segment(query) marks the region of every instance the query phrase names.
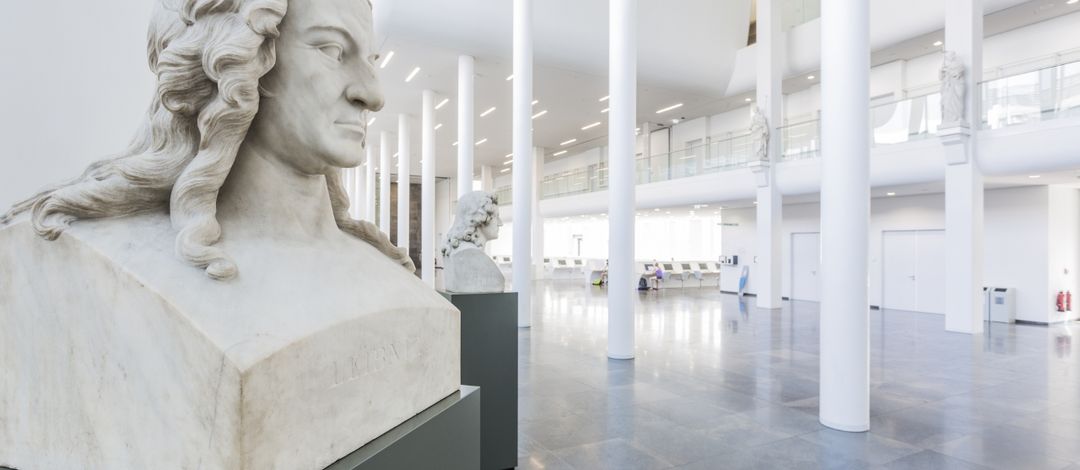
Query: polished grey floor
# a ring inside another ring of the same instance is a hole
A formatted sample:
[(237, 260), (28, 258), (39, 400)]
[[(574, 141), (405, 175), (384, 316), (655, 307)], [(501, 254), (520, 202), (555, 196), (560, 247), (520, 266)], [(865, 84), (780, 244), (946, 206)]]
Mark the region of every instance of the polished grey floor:
[(519, 469), (717, 469), (721, 468), (1042, 469), (1080, 469), (1080, 349), (1074, 348), (1070, 326), (992, 325), (984, 336), (945, 333), (942, 316), (898, 311), (871, 312), (871, 432), (854, 435), (827, 429), (817, 422), (818, 372), (818, 304), (789, 302), (782, 311), (759, 310), (713, 288), (671, 289), (637, 295), (637, 358), (631, 362), (606, 359), (606, 292), (577, 281), (539, 281), (533, 328), (520, 330)]

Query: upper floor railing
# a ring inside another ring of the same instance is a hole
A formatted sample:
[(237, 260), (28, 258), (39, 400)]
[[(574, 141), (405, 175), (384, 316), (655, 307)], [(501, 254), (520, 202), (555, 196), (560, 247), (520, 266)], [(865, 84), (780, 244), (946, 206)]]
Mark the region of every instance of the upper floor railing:
[[(637, 184), (643, 184), (719, 172), (748, 165), (754, 158), (751, 153), (752, 138), (748, 133), (724, 135), (713, 139), (708, 143), (671, 152), (643, 157), (639, 154), (635, 162)], [(608, 186), (608, 170), (606, 161), (599, 161), (585, 167), (555, 174), (545, 177), (541, 184), (541, 198), (550, 198), (605, 190)], [(605, 148), (601, 148), (601, 154), (605, 154)]]
[[(991, 78), (980, 83), (979, 90), (982, 102), (982, 128), (993, 129), (1066, 117), (1080, 117), (1080, 49), (990, 70), (986, 74)], [(711, 137), (707, 143), (667, 153), (636, 158), (636, 183), (643, 184), (689, 177), (745, 167), (757, 157), (752, 154), (753, 137), (746, 132)], [(941, 123), (941, 97), (938, 84), (928, 84), (908, 92), (922, 94), (893, 102), (873, 105), (870, 110), (871, 143), (875, 148), (925, 139), (935, 135)], [(583, 167), (545, 177), (541, 184), (541, 198), (551, 198), (604, 190), (609, 186), (606, 159), (600, 158), (596, 162)], [(788, 161), (819, 157), (821, 148), (820, 113), (780, 126), (781, 160)], [(510, 203), (509, 187), (497, 191), (503, 204)], [(601, 148), (600, 155), (606, 155), (605, 149)]]

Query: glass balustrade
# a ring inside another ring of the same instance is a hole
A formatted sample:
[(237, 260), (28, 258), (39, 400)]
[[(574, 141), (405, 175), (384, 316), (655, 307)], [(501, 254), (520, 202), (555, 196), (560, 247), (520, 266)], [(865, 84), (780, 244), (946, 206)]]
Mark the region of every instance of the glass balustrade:
[[(993, 78), (980, 83), (983, 128), (993, 129), (1061, 118), (1080, 118), (1080, 50), (1073, 50), (988, 71), (986, 75)], [(645, 184), (713, 173), (744, 167), (756, 158), (753, 154), (753, 138), (747, 133), (713, 137), (709, 143), (662, 154), (636, 158), (636, 184)], [(875, 105), (870, 108), (871, 145), (881, 147), (926, 139), (936, 134), (942, 121), (939, 85), (929, 84), (908, 92), (920, 92), (925, 94), (893, 102)], [(551, 198), (605, 190), (609, 184), (606, 162), (599, 162), (585, 167), (549, 176), (542, 181), (541, 198)], [(811, 117), (779, 127), (782, 162), (819, 157), (821, 148), (820, 117)], [(509, 204), (509, 187), (499, 191), (501, 203)], [(1029, 67), (1046, 65), (1034, 71)]]
[(1072, 57), (1073, 62), (1043, 68), (983, 82), (981, 88), (983, 104), (982, 123), (984, 128), (995, 129), (1061, 118), (1073, 118), (1080, 117), (1080, 57)]
[[(748, 134), (734, 134), (714, 138), (707, 144), (690, 147), (672, 152), (644, 157), (639, 156), (635, 162), (636, 184), (645, 184), (718, 172), (745, 166), (752, 160), (752, 137)], [(579, 169), (563, 172), (546, 177), (541, 184), (541, 198), (550, 198), (606, 190), (608, 185), (608, 171), (606, 162), (598, 162)]]

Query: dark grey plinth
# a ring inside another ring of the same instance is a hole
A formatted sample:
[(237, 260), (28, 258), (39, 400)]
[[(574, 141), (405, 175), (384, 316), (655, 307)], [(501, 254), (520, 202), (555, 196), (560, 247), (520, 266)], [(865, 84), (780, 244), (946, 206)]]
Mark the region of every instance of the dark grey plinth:
[(471, 294), (442, 293), (461, 311), (461, 380), (463, 384), (480, 386), (483, 391), (481, 440), (482, 470), (499, 470), (517, 467), (517, 395), (518, 381), (517, 364), (518, 360), (517, 341), (517, 293)]
[(481, 466), (480, 446), (481, 404), (480, 388), (463, 385), (461, 390), (372, 441), (360, 449), (330, 466), (325, 470), (409, 470), (424, 469), (475, 470)]

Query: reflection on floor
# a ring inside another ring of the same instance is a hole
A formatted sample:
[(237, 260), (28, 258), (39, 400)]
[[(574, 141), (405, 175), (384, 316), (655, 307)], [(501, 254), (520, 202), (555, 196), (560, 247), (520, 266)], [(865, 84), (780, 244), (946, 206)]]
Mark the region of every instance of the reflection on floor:
[(538, 283), (533, 329), (520, 330), (520, 469), (592, 469), (845, 468), (930, 469), (935, 468), (1080, 469), (1080, 349), (1074, 349), (1069, 328), (995, 324), (981, 337), (944, 332), (943, 316), (893, 311), (871, 312), (871, 433), (851, 434), (829, 430), (817, 422), (818, 370), (818, 304), (791, 302), (781, 311), (760, 310), (714, 289), (673, 289), (640, 294), (637, 309), (637, 359), (629, 362), (606, 359), (606, 292), (578, 281), (543, 281)]

